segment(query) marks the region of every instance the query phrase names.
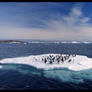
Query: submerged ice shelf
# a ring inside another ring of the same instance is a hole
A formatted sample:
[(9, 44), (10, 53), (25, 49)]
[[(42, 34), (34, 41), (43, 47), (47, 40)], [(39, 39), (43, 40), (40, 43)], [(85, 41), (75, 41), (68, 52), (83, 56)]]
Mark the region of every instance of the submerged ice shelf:
[(61, 54), (43, 54), (41, 55), (32, 55), (24, 57), (10, 58), (2, 59), (0, 62), (1, 64), (8, 63), (23, 64), (25, 64), (33, 66), (37, 68), (45, 69), (45, 70), (57, 68), (67, 68), (71, 70), (76, 71), (84, 70), (92, 68), (92, 59), (87, 57), (88, 56), (76, 55)]

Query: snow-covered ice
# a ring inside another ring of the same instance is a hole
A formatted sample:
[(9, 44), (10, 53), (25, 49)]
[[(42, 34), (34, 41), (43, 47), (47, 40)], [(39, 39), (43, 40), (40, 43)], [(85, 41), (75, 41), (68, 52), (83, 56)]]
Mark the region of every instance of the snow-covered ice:
[[(76, 55), (75, 57), (71, 55), (70, 55), (68, 59), (67, 59), (62, 62), (62, 60), (61, 60), (58, 62), (57, 58), (59, 57), (63, 58), (61, 57), (67, 56), (65, 54), (61, 55), (62, 54), (43, 54), (41, 55), (32, 55), (24, 57), (10, 58), (2, 59), (0, 62), (0, 63), (4, 64), (2, 63), (11, 63), (20, 64), (24, 64), (33, 66), (37, 68), (40, 68), (48, 70), (48, 69), (61, 68), (67, 68), (74, 71), (78, 71), (92, 68), (92, 59), (87, 57), (88, 56)], [(54, 60), (53, 63), (48, 63), (52, 60), (50, 56), (53, 56)], [(46, 58), (46, 63), (44, 62), (45, 60)], [(69, 63), (70, 58), (71, 60)]]

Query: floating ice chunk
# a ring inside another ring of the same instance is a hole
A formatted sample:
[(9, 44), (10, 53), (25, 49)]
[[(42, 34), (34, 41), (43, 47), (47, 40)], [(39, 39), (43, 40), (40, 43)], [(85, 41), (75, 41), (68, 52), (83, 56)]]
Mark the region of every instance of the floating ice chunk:
[(42, 55), (33, 55), (25, 57), (10, 58), (7, 58), (0, 61), (0, 63), (10, 63), (21, 64), (25, 64), (33, 66), (37, 68), (40, 68), (48, 70), (48, 69), (61, 68), (67, 68), (71, 70), (78, 71), (92, 68), (92, 59), (87, 57), (88, 56), (75, 55), (77, 56), (68, 55), (64, 54), (60, 55), (62, 54), (44, 54)]

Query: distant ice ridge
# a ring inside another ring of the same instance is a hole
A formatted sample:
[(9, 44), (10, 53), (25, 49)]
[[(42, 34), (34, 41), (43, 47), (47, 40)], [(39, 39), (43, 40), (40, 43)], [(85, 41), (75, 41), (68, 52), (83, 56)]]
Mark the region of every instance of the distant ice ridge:
[(10, 58), (2, 59), (0, 62), (1, 64), (6, 63), (11, 63), (20, 64), (24, 64), (33, 66), (37, 68), (45, 69), (45, 70), (57, 68), (67, 68), (71, 70), (76, 71), (84, 70), (92, 68), (92, 59), (87, 57), (88, 56), (74, 55), (59, 54), (44, 54), (40, 55), (32, 55), (25, 57)]
[(73, 41), (71, 42), (60, 42), (63, 43), (80, 43), (89, 44), (92, 43), (87, 41), (81, 42), (77, 41)]
[(37, 41), (32, 41), (27, 43), (57, 43), (55, 44), (64, 43), (75, 43), (73, 44), (81, 43), (88, 44), (92, 43), (92, 42), (86, 41), (83, 42), (79, 41), (48, 41), (44, 42), (43, 40), (43, 42)]
[(15, 43), (21, 43), (19, 42), (9, 42), (10, 44)]

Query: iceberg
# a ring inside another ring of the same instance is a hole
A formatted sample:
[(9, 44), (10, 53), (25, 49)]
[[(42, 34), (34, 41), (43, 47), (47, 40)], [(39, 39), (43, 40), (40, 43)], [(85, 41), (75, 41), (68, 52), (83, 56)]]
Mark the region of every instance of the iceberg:
[(32, 55), (24, 57), (10, 58), (8, 58), (0, 60), (1, 65), (2, 64), (7, 63), (20, 64), (24, 64), (34, 66), (34, 67), (47, 70), (57, 68), (67, 68), (74, 71), (78, 71), (82, 70), (91, 69), (92, 67), (92, 59), (87, 57), (88, 56), (76, 55), (61, 54), (44, 54), (40, 55)]

